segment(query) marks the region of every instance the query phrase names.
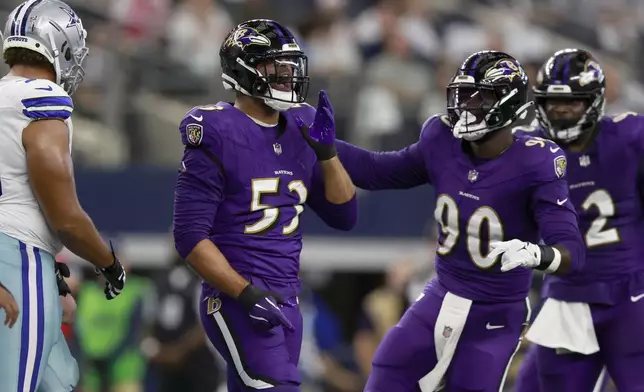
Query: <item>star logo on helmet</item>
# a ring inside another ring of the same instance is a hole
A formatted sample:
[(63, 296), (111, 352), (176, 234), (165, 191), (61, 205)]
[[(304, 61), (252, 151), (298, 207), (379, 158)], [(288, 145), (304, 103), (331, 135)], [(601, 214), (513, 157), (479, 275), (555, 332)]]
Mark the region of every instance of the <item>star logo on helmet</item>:
[(243, 49), (250, 45), (270, 46), (271, 42), (269, 38), (257, 32), (255, 29), (251, 28), (244, 27), (238, 29), (231, 33), (226, 41), (226, 46), (237, 46)]
[(69, 15), (69, 22), (67, 22), (67, 28), (80, 24), (81, 21), (77, 14), (69, 8), (61, 7), (60, 8), (62, 11), (68, 15)]

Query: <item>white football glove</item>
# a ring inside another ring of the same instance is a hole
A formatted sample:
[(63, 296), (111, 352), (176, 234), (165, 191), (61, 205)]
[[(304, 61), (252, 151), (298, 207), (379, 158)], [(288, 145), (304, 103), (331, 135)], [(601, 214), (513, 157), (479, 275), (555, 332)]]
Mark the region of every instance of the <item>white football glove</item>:
[(514, 239), (509, 241), (495, 242), (490, 242), (490, 250), (489, 257), (496, 257), (502, 254), (501, 261), (501, 271), (504, 272), (509, 271), (517, 267), (535, 268), (541, 264), (541, 250), (539, 246), (528, 242), (521, 241), (517, 239)]

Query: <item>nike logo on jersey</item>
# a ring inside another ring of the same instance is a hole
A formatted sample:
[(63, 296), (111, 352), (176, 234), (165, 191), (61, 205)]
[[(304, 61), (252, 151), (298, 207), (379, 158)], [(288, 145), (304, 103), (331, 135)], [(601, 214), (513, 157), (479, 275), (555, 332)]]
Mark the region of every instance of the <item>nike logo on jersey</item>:
[(566, 203), (568, 199), (569, 198), (566, 198), (562, 200), (557, 199), (556, 201), (559, 206), (560, 206)]
[(550, 151), (553, 153), (554, 153), (560, 150), (560, 148), (558, 147), (550, 147)]
[(493, 325), (488, 322), (486, 325), (486, 329), (488, 330), (492, 330), (504, 328), (504, 325)]
[(49, 87), (38, 87), (34, 89), (46, 91), (51, 91), (49, 92), (53, 91), (53, 90), (52, 86), (47, 86)]
[(641, 294), (637, 296), (631, 296), (630, 298), (633, 303), (637, 302), (643, 298), (644, 298), (644, 294)]
[(202, 116), (198, 116), (198, 117), (194, 115), (190, 114), (191, 117), (197, 121), (202, 121), (203, 119), (203, 114)]

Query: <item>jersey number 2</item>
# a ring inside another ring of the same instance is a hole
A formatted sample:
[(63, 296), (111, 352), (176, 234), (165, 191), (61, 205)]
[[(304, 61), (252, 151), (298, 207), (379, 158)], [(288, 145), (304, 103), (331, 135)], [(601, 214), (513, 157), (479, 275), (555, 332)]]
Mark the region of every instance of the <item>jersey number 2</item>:
[[(261, 179), (253, 179), (251, 184), (252, 194), (250, 212), (263, 211), (263, 217), (258, 221), (251, 225), (246, 225), (244, 229), (244, 234), (256, 234), (264, 231), (271, 227), (279, 218), (279, 209), (270, 205), (264, 204), (261, 201), (262, 196), (270, 194), (275, 195), (279, 193), (279, 188), (280, 178), (265, 178)], [(283, 227), (282, 232), (286, 235), (293, 233), (299, 227), (299, 216), (304, 210), (303, 204), (307, 201), (308, 191), (303, 182), (299, 180), (294, 180), (287, 185), (289, 191), (294, 192), (299, 196), (299, 204), (294, 205), (296, 214), (289, 224)]]
[(615, 204), (609, 193), (603, 189), (598, 189), (589, 194), (582, 204), (582, 208), (586, 211), (596, 205), (598, 212), (598, 217), (593, 220), (585, 235), (586, 246), (589, 248), (599, 246), (612, 244), (620, 241), (618, 230), (615, 228), (606, 228), (608, 218), (615, 216)]
[[(598, 216), (591, 224), (585, 235), (586, 246), (589, 248), (616, 243), (620, 241), (619, 233), (616, 228), (606, 228), (608, 219), (614, 217), (615, 213), (615, 204), (610, 194), (605, 189), (598, 189), (589, 194), (582, 204), (582, 208), (586, 211), (595, 206), (598, 208)], [(637, 116), (636, 112), (625, 112), (612, 117), (613, 122), (618, 123), (631, 116)]]
[[(466, 237), (467, 250), (472, 260), (477, 267), (483, 269), (491, 268), (496, 263), (496, 258), (489, 258), (489, 245), (487, 254), (483, 254), (481, 238), (484, 225), (486, 223), (489, 241), (503, 241), (504, 234), (502, 224), (498, 215), (493, 209), (487, 206), (484, 206), (477, 209), (469, 218), (466, 229), (467, 239)], [(438, 197), (435, 212), (435, 219), (439, 223), (441, 231), (443, 235), (443, 240), (438, 244), (437, 253), (444, 256), (450, 253), (456, 245), (460, 237), (459, 218), (459, 209), (454, 199), (447, 195), (443, 194)]]

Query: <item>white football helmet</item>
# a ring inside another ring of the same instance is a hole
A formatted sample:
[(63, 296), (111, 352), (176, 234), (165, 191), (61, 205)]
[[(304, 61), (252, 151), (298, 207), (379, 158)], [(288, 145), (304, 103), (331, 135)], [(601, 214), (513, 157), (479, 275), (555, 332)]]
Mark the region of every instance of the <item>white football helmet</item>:
[(3, 52), (11, 48), (22, 48), (34, 51), (44, 56), (52, 65), (56, 74), (56, 83), (63, 87), (66, 92), (71, 95), (82, 81), (85, 73), (82, 64), (88, 53), (86, 42), (87, 34), (80, 19), (70, 6), (59, 0), (29, 0), (19, 5), (9, 16), (4, 31)]

